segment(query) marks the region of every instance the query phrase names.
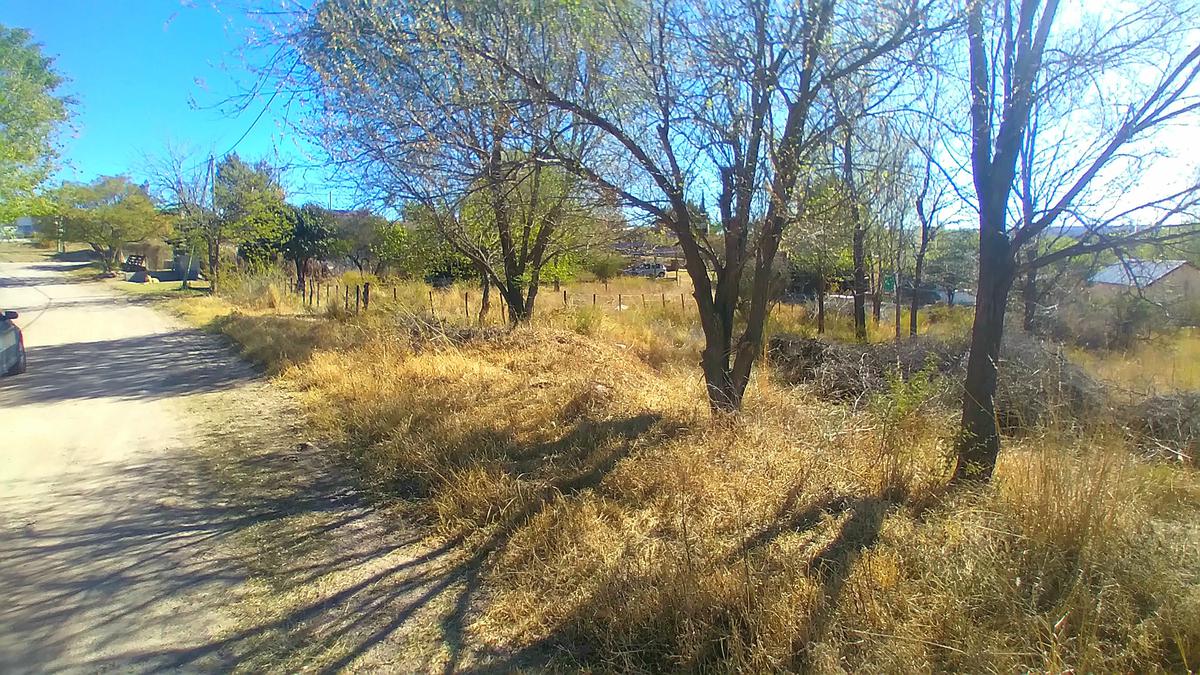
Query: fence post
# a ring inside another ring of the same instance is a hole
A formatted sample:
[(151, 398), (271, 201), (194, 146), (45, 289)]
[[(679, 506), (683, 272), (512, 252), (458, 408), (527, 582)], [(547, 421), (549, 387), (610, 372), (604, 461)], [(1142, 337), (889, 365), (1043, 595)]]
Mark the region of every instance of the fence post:
[(623, 296), (619, 292), (618, 297), (618, 301), (617, 308), (619, 311), (622, 307), (623, 303)]
[(392, 289), (393, 301), (398, 301), (397, 288), (398, 287), (393, 286)]
[(371, 285), (370, 282), (365, 282), (363, 292), (363, 307), (364, 311), (369, 310), (370, 296)]
[(344, 289), (344, 309), (349, 312), (349, 288), (347, 285)]
[(564, 289), (562, 291), (564, 308), (568, 306), (567, 290), (565, 289)]
[(469, 292), (464, 292), (464, 314), (469, 323), (470, 316), (469, 303)]
[(686, 311), (686, 308), (684, 300), (684, 294), (682, 293), (680, 294), (681, 302), (681, 309), (685, 311)]
[(641, 298), (643, 302), (643, 307), (645, 308), (647, 304), (646, 301), (646, 297), (644, 293), (642, 293), (641, 296)]
[(597, 297), (595, 293), (593, 293), (593, 305), (594, 307), (597, 303)]
[(361, 290), (360, 286), (356, 284), (355, 289), (355, 314), (359, 313), (360, 309), (361, 294)]
[(429, 292), (429, 297), (431, 312), (431, 317), (436, 318), (436, 312), (434, 306), (433, 293), (431, 289)]
[(661, 298), (662, 304), (665, 310), (667, 304), (665, 298), (665, 293), (661, 293)]

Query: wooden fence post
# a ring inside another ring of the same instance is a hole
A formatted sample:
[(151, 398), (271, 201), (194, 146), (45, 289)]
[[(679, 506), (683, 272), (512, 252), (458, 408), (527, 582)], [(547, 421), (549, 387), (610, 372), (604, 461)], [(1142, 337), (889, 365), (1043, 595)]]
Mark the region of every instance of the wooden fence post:
[(469, 292), (464, 292), (464, 314), (469, 323), (470, 316), (469, 301)]
[(645, 293), (641, 293), (641, 298), (643, 302), (643, 307), (645, 308), (647, 304), (646, 299)]
[(355, 289), (355, 314), (359, 313), (360, 309), (361, 295), (361, 290), (360, 286), (356, 284)]
[(349, 312), (349, 288), (347, 285), (344, 289), (344, 309)]
[(567, 290), (565, 289), (564, 289), (562, 291), (564, 308), (568, 306)]
[(622, 307), (623, 303), (623, 296), (619, 292), (618, 297), (618, 301), (617, 308), (619, 311)]
[(593, 293), (593, 305), (594, 307), (597, 303), (597, 297), (595, 293)]
[(370, 296), (371, 285), (369, 281), (364, 283), (363, 298), (363, 307), (364, 311), (369, 310)]
[(664, 308), (665, 309), (667, 305), (665, 298), (665, 293), (661, 293), (661, 298), (662, 304)]
[(392, 289), (393, 301), (398, 301), (397, 288), (398, 287), (393, 286)]
[(434, 305), (433, 294), (432, 289), (429, 292), (429, 299), (431, 311), (431, 317), (436, 318), (436, 313)]
[(686, 305), (685, 307), (684, 297), (685, 297), (683, 293), (680, 294), (681, 302), (681, 310), (687, 311), (686, 310)]

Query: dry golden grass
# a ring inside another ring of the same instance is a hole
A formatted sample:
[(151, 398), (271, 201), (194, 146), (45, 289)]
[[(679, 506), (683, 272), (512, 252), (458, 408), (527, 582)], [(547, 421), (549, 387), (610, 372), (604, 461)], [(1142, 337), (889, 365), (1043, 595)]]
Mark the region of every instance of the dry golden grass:
[(504, 643), (575, 645), (559, 659), (617, 670), (876, 670), (1146, 670), (1194, 667), (1200, 657), (1200, 594), (1197, 590), (1197, 482), (1193, 472), (1139, 463), (1102, 429), (1086, 439), (1028, 438), (1009, 446), (992, 489), (946, 493), (947, 448), (954, 415), (896, 401), (915, 400), (900, 391), (857, 413), (779, 388), (760, 376), (741, 419), (712, 422), (705, 411), (701, 385), (687, 364), (695, 355), (660, 356), (690, 350), (683, 329), (646, 328), (631, 310), (589, 321), (564, 313), (543, 325), (483, 340), (418, 337), (380, 317), (324, 322), (268, 315), (230, 317), (222, 327), (262, 360), (278, 359), (285, 379), (303, 391), (313, 424), (353, 449), (368, 482), (378, 494), (406, 500), (411, 514), (440, 536), (464, 535), (468, 546), (489, 554), (485, 577), (490, 603), (474, 629)]
[[(1200, 665), (1200, 489), (1197, 472), (1136, 459), (1116, 428), (1058, 434), (1053, 427), (1008, 443), (992, 487), (946, 491), (954, 413), (928, 405), (920, 382), (895, 383), (891, 392), (854, 411), (772, 383), (768, 365), (761, 368), (740, 418), (711, 420), (695, 364), (701, 342), (690, 303), (641, 301), (640, 290), (624, 308), (559, 303), (545, 290), (534, 327), (467, 333), (462, 288), (434, 293), (431, 321), (428, 290), (413, 283), (376, 295), (369, 315), (324, 306), (317, 315), (286, 298), (260, 300), (232, 315), (219, 298), (190, 299), (200, 316), (225, 312), (214, 324), (299, 392), (316, 432), (340, 440), (373, 493), (402, 507), (434, 537), (459, 538), (483, 560), (485, 608), (472, 630), (489, 641), (511, 646), (552, 645), (557, 667), (649, 672), (667, 670), (741, 671), (1126, 671), (1183, 670)], [(812, 330), (803, 314), (778, 312), (771, 330)], [(960, 330), (962, 311), (934, 320), (930, 332)]]
[(1135, 348), (1124, 353), (1114, 354), (1076, 348), (1071, 351), (1071, 357), (1100, 378), (1118, 387), (1142, 394), (1167, 393), (1178, 391), (1200, 391), (1200, 329), (1191, 328), (1164, 335), (1158, 335), (1151, 341), (1139, 342)]

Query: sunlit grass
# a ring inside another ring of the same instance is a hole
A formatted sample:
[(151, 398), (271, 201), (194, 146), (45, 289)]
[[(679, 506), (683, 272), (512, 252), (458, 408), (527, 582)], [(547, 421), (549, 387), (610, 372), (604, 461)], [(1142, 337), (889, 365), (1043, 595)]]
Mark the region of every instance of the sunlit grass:
[[(231, 336), (243, 352), (298, 392), (313, 434), (338, 441), (370, 491), (425, 527), (432, 538), (462, 537), (466, 551), (488, 552), (474, 634), (510, 647), (555, 644), (559, 667), (630, 671), (1065, 671), (1181, 671), (1200, 662), (1199, 480), (1194, 470), (1137, 459), (1121, 428), (1047, 424), (1007, 443), (993, 485), (983, 490), (946, 489), (957, 414), (934, 406), (912, 404), (906, 384), (863, 407), (840, 406), (773, 382), (767, 362), (758, 371), (739, 419), (713, 421), (695, 365), (703, 342), (692, 300), (671, 281), (627, 280), (604, 296), (591, 284), (542, 289), (533, 325), (504, 331), (497, 295), (480, 331), (477, 287), (464, 284), (434, 291), (420, 282), (373, 282), (371, 307), (355, 314), (353, 288), (343, 276), (309, 305), (280, 278), (236, 281), (218, 296), (163, 293), (188, 320)], [(961, 338), (969, 326), (971, 308), (933, 308), (921, 311), (921, 333)], [(767, 332), (816, 333), (809, 307), (785, 304), (774, 308)], [(1112, 354), (1093, 365), (1123, 377), (1154, 366), (1149, 352), (1126, 364)], [(827, 338), (852, 339), (850, 317), (830, 313)], [(1175, 341), (1178, 356), (1196, 353), (1195, 333)], [(869, 333), (875, 342), (893, 338), (887, 320)]]
[(1139, 394), (1200, 390), (1200, 329), (1190, 328), (1163, 335), (1157, 335), (1151, 340), (1138, 342), (1133, 349), (1123, 352), (1109, 352), (1072, 348), (1070, 352), (1071, 358), (1104, 380), (1120, 389)]
[[(956, 416), (950, 411), (901, 403), (896, 391), (857, 411), (772, 384), (767, 363), (754, 380), (742, 418), (714, 423), (694, 364), (701, 341), (690, 299), (653, 302), (632, 284), (620, 290), (635, 302), (605, 306), (545, 292), (532, 326), (474, 337), (458, 332), (479, 322), (469, 303), (477, 289), (463, 286), (432, 292), (421, 284), (381, 285), (369, 312), (346, 312), (344, 291), (334, 310), (266, 297), (212, 323), (302, 394), (310, 426), (350, 450), (372, 491), (394, 501), (435, 537), (463, 536), (467, 548), (492, 552), (483, 576), (487, 602), (473, 629), (490, 640), (514, 646), (543, 642), (562, 645), (561, 665), (628, 671), (695, 670), (786, 670), (1139, 671), (1186, 668), (1200, 659), (1200, 609), (1195, 530), (1200, 484), (1192, 471), (1136, 460), (1119, 429), (1096, 428), (1084, 434), (1033, 433), (1008, 443), (992, 489), (949, 492), (945, 488)], [(969, 320), (969, 308), (929, 314), (922, 330), (960, 335)], [(812, 332), (811, 318), (801, 306), (774, 313), (771, 331)], [(847, 329), (840, 316), (829, 324), (834, 336)], [(871, 332), (874, 339), (890, 339), (889, 324)], [(220, 298), (189, 298), (186, 303), (221, 303)]]

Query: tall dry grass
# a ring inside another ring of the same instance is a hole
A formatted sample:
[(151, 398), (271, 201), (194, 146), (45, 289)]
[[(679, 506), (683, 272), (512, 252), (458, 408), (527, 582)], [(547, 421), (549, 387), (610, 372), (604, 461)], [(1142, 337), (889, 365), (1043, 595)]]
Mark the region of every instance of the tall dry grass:
[(1129, 351), (1115, 353), (1077, 348), (1071, 349), (1071, 357), (1102, 379), (1120, 388), (1139, 394), (1163, 394), (1181, 391), (1200, 391), (1200, 328), (1186, 328), (1166, 334), (1156, 335), (1152, 340), (1139, 342)]
[[(740, 418), (711, 420), (694, 364), (700, 340), (688, 307), (648, 303), (619, 309), (545, 306), (534, 326), (511, 331), (469, 331), (405, 309), (400, 290), (369, 315), (320, 318), (241, 313), (225, 318), (220, 327), (302, 392), (311, 422), (346, 448), (372, 492), (400, 504), (434, 536), (459, 537), (480, 556), (488, 603), (473, 630), (507, 646), (550, 645), (558, 666), (641, 672), (672, 670), (733, 671), (1142, 671), (1195, 669), (1200, 659), (1200, 482), (1193, 471), (1136, 460), (1118, 429), (1055, 426), (1009, 441), (992, 487), (946, 490), (955, 414), (930, 403), (921, 378), (893, 382), (887, 392), (852, 410), (773, 383), (767, 366), (759, 372)], [(806, 318), (776, 315), (774, 328), (793, 330)]]

